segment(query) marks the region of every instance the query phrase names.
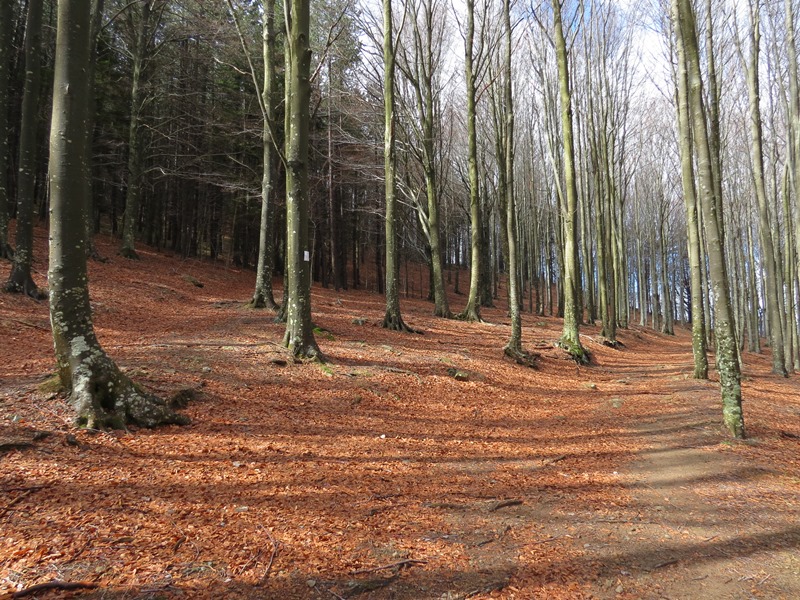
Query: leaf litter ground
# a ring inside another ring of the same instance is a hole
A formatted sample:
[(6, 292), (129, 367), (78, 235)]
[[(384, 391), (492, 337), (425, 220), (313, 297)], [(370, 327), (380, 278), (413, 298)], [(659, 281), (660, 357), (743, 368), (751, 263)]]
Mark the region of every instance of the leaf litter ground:
[[(502, 348), (511, 329), (504, 308), (484, 309), (484, 325), (432, 318), (429, 302), (403, 298), (404, 318), (424, 336), (381, 330), (382, 296), (364, 291), (312, 290), (317, 337), (329, 363), (294, 364), (280, 345), (283, 329), (268, 313), (243, 308), (253, 286), (253, 273), (195, 261), (185, 261), (144, 250), (139, 263), (118, 258), (91, 265), (92, 301), (99, 339), (120, 365), (140, 383), (165, 396), (185, 389), (192, 426), (121, 432), (92, 432), (73, 428), (64, 398), (52, 390), (53, 359), (46, 303), (0, 294), (0, 599), (53, 580), (96, 584), (96, 590), (47, 590), (27, 597), (143, 598), (367, 598), (372, 599), (541, 598), (800, 598), (800, 389), (797, 376), (784, 380), (771, 376), (767, 356), (746, 354), (744, 393), (749, 442), (731, 442), (721, 429), (717, 385), (691, 379), (691, 340), (686, 330), (671, 338), (637, 326), (620, 332), (621, 350), (602, 346), (596, 326), (582, 329), (594, 362), (581, 368), (552, 346), (560, 331), (559, 319), (524, 314), (524, 344), (541, 355), (534, 370), (503, 358)], [(39, 256), (44, 256), (45, 232), (37, 231)], [(111, 257), (114, 247), (101, 241), (100, 250)], [(36, 262), (40, 285), (47, 266)]]

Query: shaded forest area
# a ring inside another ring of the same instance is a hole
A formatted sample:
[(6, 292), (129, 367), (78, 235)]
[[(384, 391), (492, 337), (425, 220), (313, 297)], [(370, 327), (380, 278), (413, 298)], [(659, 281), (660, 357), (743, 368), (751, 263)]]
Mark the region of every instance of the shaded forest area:
[(319, 0), (196, 2), (192, 0), (13, 0), (0, 4), (0, 312), (3, 343), (0, 519), (7, 523), (0, 598), (72, 593), (99, 597), (463, 598), (476, 597), (797, 597), (797, 379), (800, 362), (800, 123), (795, 0), (628, 2), (553, 0), (543, 3)]

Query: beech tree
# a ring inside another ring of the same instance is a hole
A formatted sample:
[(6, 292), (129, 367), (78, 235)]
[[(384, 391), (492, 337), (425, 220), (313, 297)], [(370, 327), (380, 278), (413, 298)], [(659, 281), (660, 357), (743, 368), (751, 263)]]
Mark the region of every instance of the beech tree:
[(262, 123), (261, 129), (262, 155), (261, 202), (258, 255), (255, 289), (249, 304), (252, 308), (266, 308), (277, 311), (278, 306), (275, 301), (272, 286), (272, 279), (274, 268), (274, 195), (277, 176), (277, 156), (281, 155), (276, 133), (276, 121), (278, 97), (277, 82), (277, 31), (275, 23), (276, 13), (276, 0), (267, 0), (262, 3), (262, 70), (259, 76), (239, 15), (239, 10), (232, 0), (228, 0), (228, 5), (231, 11), (248, 67), (248, 71), (256, 91), (256, 96)]
[(774, 373), (786, 377), (787, 373), (784, 357), (784, 347), (783, 320), (780, 309), (780, 297), (783, 292), (783, 280), (779, 266), (775, 262), (775, 249), (765, 181), (760, 87), (759, 66), (759, 58), (761, 46), (761, 32), (760, 7), (753, 0), (749, 0), (750, 26), (748, 32), (750, 51), (749, 61), (745, 61), (750, 117), (752, 175), (757, 199), (760, 239), (763, 252), (761, 259), (765, 267), (765, 292), (768, 315), (768, 330), (772, 352), (772, 369)]
[(399, 256), (397, 226), (396, 141), (395, 129), (396, 125), (395, 108), (395, 76), (396, 52), (392, 5), (392, 0), (383, 0), (383, 56), (384, 156), (385, 222), (385, 286), (386, 308), (382, 326), (388, 329), (398, 331), (411, 331), (402, 318), (399, 297)]
[(501, 151), (498, 157), (500, 162), (498, 166), (500, 185), (500, 193), (504, 196), (503, 201), (505, 208), (505, 224), (508, 247), (508, 302), (511, 319), (511, 333), (504, 350), (505, 354), (519, 360), (525, 360), (527, 356), (522, 347), (522, 333), (520, 309), (519, 253), (516, 216), (517, 211), (514, 176), (514, 158), (515, 154), (514, 135), (515, 116), (513, 100), (512, 41), (511, 10), (511, 0), (504, 0), (502, 15), (504, 38), (503, 74), (502, 117), (502, 125), (496, 134), (500, 139), (498, 146)]
[(414, 124), (421, 148), (416, 149), (424, 176), (426, 204), (419, 206), (418, 214), (424, 228), (430, 250), (432, 280), (431, 284), (434, 302), (434, 315), (447, 318), (452, 316), (449, 306), (443, 269), (444, 242), (440, 230), (440, 189), (436, 128), (441, 115), (441, 105), (440, 101), (445, 23), (444, 8), (439, 0), (412, 0), (405, 5), (409, 39), (401, 47), (402, 60), (398, 64), (412, 90), (416, 120)]
[(13, 3), (9, 1), (0, 3), (0, 258), (13, 259), (13, 251), (8, 241), (9, 219), (9, 180), (8, 176), (9, 148), (8, 116), (9, 110), (9, 81), (10, 63), (13, 47)]
[(87, 139), (84, 133), (88, 118), (89, 81), (91, 0), (59, 0), (52, 124), (50, 139), (50, 189), (51, 193), (49, 277), (50, 289), (50, 317), (59, 376), (63, 385), (69, 392), (69, 401), (75, 411), (77, 423), (90, 428), (122, 428), (129, 424), (148, 427), (164, 424), (188, 424), (188, 418), (173, 411), (164, 400), (146, 392), (123, 374), (98, 343), (93, 327), (88, 285), (84, 215), (89, 199), (86, 179)]
[(578, 249), (578, 201), (576, 177), (571, 90), (567, 50), (562, 21), (562, 1), (552, 0), (552, 6), (554, 18), (554, 34), (559, 76), (559, 91), (561, 107), (561, 121), (563, 140), (563, 152), (565, 187), (565, 203), (563, 211), (564, 229), (564, 282), (563, 286), (564, 306), (564, 322), (560, 343), (575, 360), (582, 363), (588, 363), (588, 354), (580, 342), (579, 330), (582, 319), (582, 308), (579, 302), (580, 280)]
[(287, 29), (287, 125), (286, 143), (287, 189), (287, 276), (285, 285), (288, 292), (286, 331), (283, 344), (298, 358), (321, 358), (321, 353), (314, 337), (311, 313), (311, 273), (309, 237), (309, 193), (308, 180), (310, 104), (311, 90), (310, 80), (311, 50), (309, 46), (310, 17), (309, 12), (309, 0), (287, 0), (285, 6)]
[(487, 52), (485, 41), (485, 34), (487, 26), (488, 4), (484, 2), (480, 13), (483, 18), (478, 36), (477, 48), (475, 40), (475, 0), (466, 0), (465, 60), (466, 111), (466, 121), (468, 144), (467, 154), (468, 172), (470, 228), (470, 286), (466, 305), (459, 317), (468, 321), (481, 321), (480, 308), (480, 287), (482, 270), (487, 268), (482, 259), (483, 231), (478, 164), (477, 115), (477, 87), (486, 68)]
[(678, 64), (677, 72), (675, 76), (677, 80), (676, 97), (682, 189), (686, 214), (690, 276), (690, 294), (692, 321), (692, 343), (694, 362), (694, 379), (708, 379), (708, 364), (704, 315), (701, 261), (705, 259), (700, 240), (697, 200), (690, 116), (687, 75), (685, 61), (681, 60)]
[(678, 60), (685, 64), (692, 132), (696, 154), (699, 198), (705, 225), (710, 278), (715, 310), (716, 367), (719, 372), (724, 424), (735, 438), (745, 438), (745, 432), (741, 401), (741, 377), (731, 305), (728, 271), (720, 226), (724, 215), (718, 213), (720, 204), (715, 197), (716, 190), (704, 101), (695, 13), (691, 0), (673, 0), (673, 12), (676, 23)]
[(17, 183), (16, 245), (12, 269), (5, 287), (7, 292), (22, 293), (37, 299), (44, 299), (44, 293), (39, 290), (32, 277), (35, 188), (35, 179), (37, 168), (37, 120), (40, 96), (41, 70), (41, 45), (43, 0), (29, 0), (25, 32), (24, 52), (25, 70), (19, 140), (19, 159)]
[(128, 259), (139, 259), (135, 249), (135, 240), (140, 218), (141, 189), (144, 160), (142, 153), (142, 134), (140, 130), (146, 97), (144, 82), (145, 71), (154, 43), (154, 31), (157, 26), (165, 6), (163, 2), (159, 4), (157, 0), (136, 0), (127, 7), (132, 38), (129, 53), (131, 65), (130, 117), (128, 139), (127, 188), (120, 254)]

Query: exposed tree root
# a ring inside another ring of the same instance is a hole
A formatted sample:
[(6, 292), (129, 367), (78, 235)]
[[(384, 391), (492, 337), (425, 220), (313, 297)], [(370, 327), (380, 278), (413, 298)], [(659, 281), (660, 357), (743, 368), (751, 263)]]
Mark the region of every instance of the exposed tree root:
[(526, 351), (520, 347), (506, 345), (504, 348), (504, 355), (514, 360), (517, 364), (532, 368), (536, 368), (537, 364), (536, 362), (540, 355)]
[(615, 339), (611, 339), (604, 336), (600, 336), (596, 341), (604, 346), (616, 349), (619, 349), (624, 347), (623, 343)]
[(400, 314), (387, 311), (381, 325), (382, 327), (391, 331), (396, 331), (400, 332), (421, 334), (422, 332), (412, 328), (405, 323)]
[(47, 298), (47, 294), (38, 288), (32, 278), (31, 274), (23, 269), (20, 269), (15, 265), (12, 269), (7, 282), (4, 287), (4, 290), (9, 293), (15, 293), (27, 295), (38, 302)]
[(455, 318), (466, 322), (472, 322), (483, 323), (484, 321), (481, 316), (478, 309), (475, 307), (467, 307), (464, 311), (456, 315)]
[(96, 262), (102, 263), (106, 263), (108, 260), (108, 258), (101, 255), (93, 241), (90, 241), (88, 246), (87, 253), (88, 258)]
[(256, 290), (251, 300), (247, 303), (246, 307), (252, 309), (267, 309), (276, 312), (279, 310), (279, 306), (275, 301), (271, 294), (266, 294), (261, 290)]
[(288, 309), (287, 304), (285, 301), (279, 308), (278, 306), (277, 312), (273, 320), (274, 323), (279, 324), (286, 324), (288, 316)]
[(122, 247), (119, 251), (119, 255), (125, 258), (132, 260), (140, 260), (140, 257), (136, 251), (132, 248)]
[(449, 310), (445, 311), (446, 310), (435, 309), (433, 315), (434, 313), (434, 316), (443, 318), (448, 319), (453, 319), (454, 317), (453, 313)]
[(0, 258), (10, 260), (14, 260), (14, 251), (11, 245), (7, 243), (0, 243)]
[(93, 429), (123, 429), (128, 425), (150, 428), (168, 424), (186, 425), (191, 422), (187, 416), (176, 413), (164, 400), (146, 391), (121, 372), (115, 364), (102, 351), (98, 351), (72, 368), (70, 381), (71, 387), (69, 402), (76, 411), (76, 425)]
[(93, 583), (77, 582), (67, 582), (56, 580), (54, 581), (38, 584), (11, 594), (10, 598), (14, 599), (29, 596), (37, 593), (55, 589), (62, 590), (95, 589), (99, 586)]
[(569, 356), (579, 365), (588, 365), (591, 359), (590, 354), (579, 342), (574, 342), (570, 340), (562, 338), (555, 344), (559, 347), (566, 351)]

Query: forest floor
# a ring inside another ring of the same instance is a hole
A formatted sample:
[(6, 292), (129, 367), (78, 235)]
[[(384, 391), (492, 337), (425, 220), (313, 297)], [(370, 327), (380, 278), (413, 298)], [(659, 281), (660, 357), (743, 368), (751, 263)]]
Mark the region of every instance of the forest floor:
[[(121, 259), (102, 238), (98, 247), (111, 261), (90, 264), (95, 324), (103, 346), (133, 378), (162, 395), (191, 389), (190, 426), (131, 431), (95, 432), (73, 428), (66, 400), (52, 389), (54, 363), (46, 303), (0, 293), (0, 599), (52, 580), (93, 584), (96, 589), (39, 591), (25, 597), (111, 599), (243, 598), (307, 599), (620, 598), (800, 598), (800, 378), (779, 379), (770, 374), (768, 356), (746, 354), (743, 389), (748, 441), (733, 442), (722, 429), (717, 384), (691, 379), (690, 335), (682, 329), (673, 338), (637, 326), (618, 332), (624, 347), (615, 350), (599, 344), (597, 327), (585, 326), (583, 340), (594, 360), (581, 368), (552, 346), (560, 331), (559, 319), (524, 314), (524, 344), (540, 354), (536, 370), (505, 360), (501, 351), (511, 329), (504, 309), (485, 309), (483, 325), (433, 318), (431, 305), (422, 299), (402, 299), (405, 319), (423, 335), (393, 333), (382, 329), (383, 298), (374, 292), (312, 289), (317, 339), (329, 362), (294, 364), (280, 344), (283, 330), (270, 313), (245, 309), (255, 279), (252, 272), (170, 257), (143, 248), (138, 263)], [(37, 283), (44, 284), (46, 232), (37, 229)], [(0, 280), (6, 281), (10, 265), (1, 262)]]

